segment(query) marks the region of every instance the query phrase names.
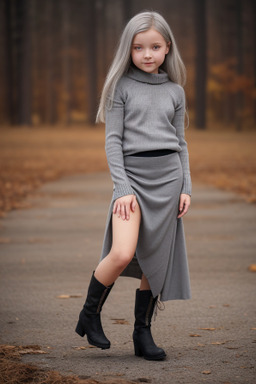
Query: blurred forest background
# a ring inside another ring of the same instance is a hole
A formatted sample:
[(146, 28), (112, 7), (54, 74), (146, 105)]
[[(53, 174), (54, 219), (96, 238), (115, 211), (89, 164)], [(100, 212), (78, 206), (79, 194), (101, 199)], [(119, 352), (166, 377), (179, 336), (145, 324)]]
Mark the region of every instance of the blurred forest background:
[(108, 168), (104, 150), (104, 125), (94, 126), (96, 112), (103, 83), (124, 26), (133, 15), (144, 10), (157, 10), (166, 18), (172, 29), (187, 70), (188, 80), (185, 88), (191, 127), (186, 132), (189, 150), (192, 178), (193, 182), (202, 182), (236, 192), (250, 202), (256, 202), (256, 0), (0, 0), (0, 207), (0, 215), (12, 209), (23, 207), (26, 203), (24, 198), (44, 183), (69, 174), (104, 171)]
[(23, 125), (36, 126), (40, 125), (93, 123), (103, 82), (125, 23), (135, 14), (146, 9), (159, 11), (166, 19), (172, 28), (188, 73), (186, 90), (190, 119), (198, 128), (205, 129), (207, 125), (220, 122), (237, 130), (254, 129), (256, 120), (255, 106), (256, 102), (256, 0), (42, 0), (0, 0), (0, 125)]

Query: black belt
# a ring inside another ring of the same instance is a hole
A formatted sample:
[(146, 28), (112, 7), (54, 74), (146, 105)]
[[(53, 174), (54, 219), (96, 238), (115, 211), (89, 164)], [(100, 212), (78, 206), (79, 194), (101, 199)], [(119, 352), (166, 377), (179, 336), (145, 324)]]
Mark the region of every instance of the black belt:
[(176, 151), (168, 149), (162, 149), (160, 150), (155, 150), (139, 152), (130, 155), (128, 156), (141, 157), (156, 157), (168, 155), (176, 152)]

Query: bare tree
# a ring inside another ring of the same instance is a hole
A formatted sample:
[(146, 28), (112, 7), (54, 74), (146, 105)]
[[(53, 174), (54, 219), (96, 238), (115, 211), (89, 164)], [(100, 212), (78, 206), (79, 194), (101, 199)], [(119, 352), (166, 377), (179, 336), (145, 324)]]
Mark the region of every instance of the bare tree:
[(207, 67), (207, 58), (206, 45), (207, 37), (206, 14), (206, 0), (195, 0), (195, 19), (196, 41), (196, 51), (195, 74), (195, 124), (198, 129), (206, 129), (206, 89)]
[(63, 0), (62, 5), (62, 40), (63, 46), (62, 44), (63, 49), (62, 53), (63, 53), (62, 61), (63, 81), (63, 94), (62, 94), (64, 105), (64, 120), (67, 125), (69, 125), (71, 121), (71, 110), (70, 106), (71, 88), (71, 82), (70, 59), (70, 51), (69, 53), (70, 45), (70, 0)]
[[(237, 37), (237, 75), (240, 76), (243, 74), (243, 40), (242, 29), (243, 25), (242, 20), (242, 1), (240, 0), (235, 0), (236, 6), (236, 15)], [(236, 101), (236, 110), (237, 114), (236, 119), (236, 128), (237, 132), (242, 130), (242, 126), (243, 116), (242, 118), (243, 110), (243, 94), (241, 90), (237, 90)]]
[(127, 23), (131, 18), (133, 14), (132, 12), (133, 8), (133, 2), (132, 0), (128, 1), (126, 0), (122, 0), (123, 15), (124, 23)]
[(86, 7), (86, 38), (85, 42), (86, 46), (87, 75), (87, 90), (88, 122), (91, 124), (95, 124), (95, 120), (96, 116), (98, 102), (97, 93), (97, 39), (96, 32), (97, 34), (96, 17), (96, 6), (95, 1), (87, 0)]
[[(54, 86), (54, 73), (55, 69), (54, 62), (55, 42), (54, 23), (54, 19), (53, 8), (55, 4), (50, 0), (45, 1), (45, 23), (46, 29), (45, 27), (46, 39), (46, 80), (45, 84), (46, 88), (45, 93), (45, 119), (46, 123), (50, 124), (54, 124), (56, 119), (55, 108), (56, 108)], [(68, 88), (69, 81), (66, 79), (66, 87)], [(69, 115), (67, 119), (69, 122)]]
[[(256, 89), (256, 2), (253, 2), (253, 6), (252, 6), (254, 18), (254, 23), (253, 34), (254, 38), (253, 43), (253, 55), (254, 79), (254, 85)], [(254, 98), (254, 106), (253, 110), (254, 117), (254, 121), (256, 124), (256, 98)]]
[(5, 116), (6, 121), (8, 121), (12, 124), (14, 124), (14, 112), (15, 114), (13, 95), (13, 70), (12, 47), (12, 39), (11, 16), (11, 2), (8, 0), (4, 0), (4, 22), (5, 30), (4, 32), (5, 38), (4, 55), (5, 59), (2, 63), (4, 67), (2, 83), (3, 97), (6, 100), (3, 100), (6, 109)]
[[(136, 13), (148, 9), (155, 9), (162, 13), (172, 27), (188, 70), (187, 98), (191, 108), (195, 105), (195, 125), (202, 130), (206, 128), (207, 113), (225, 124), (232, 124), (240, 131), (247, 122), (252, 125), (256, 118), (254, 93), (256, 74), (255, 24), (256, 4), (255, 0), (213, 0), (183, 0), (179, 2), (167, 0), (158, 0), (157, 9), (155, 0), (76, 0), (0, 0), (0, 116), (0, 123), (31, 124), (63, 122), (71, 123), (72, 119), (94, 123), (101, 89), (115, 49), (125, 23)], [(194, 31), (190, 30), (195, 25)]]
[(16, 19), (19, 27), (18, 30), (20, 42), (18, 51), (17, 52), (17, 86), (18, 84), (17, 90), (18, 124), (24, 125), (31, 125), (31, 90), (32, 86), (31, 81), (31, 30), (30, 20), (31, 22), (30, 13), (30, 0), (19, 0), (16, 4)]

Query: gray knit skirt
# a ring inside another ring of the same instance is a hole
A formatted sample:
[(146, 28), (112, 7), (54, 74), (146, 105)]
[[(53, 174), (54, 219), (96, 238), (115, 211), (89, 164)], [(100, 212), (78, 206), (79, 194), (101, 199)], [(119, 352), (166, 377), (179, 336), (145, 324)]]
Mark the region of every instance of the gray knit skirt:
[[(124, 157), (124, 161), (125, 169), (131, 185), (136, 195), (137, 200), (141, 210), (141, 221), (136, 252), (133, 259), (121, 275), (130, 277), (141, 278), (142, 272), (147, 278), (154, 297), (160, 295), (160, 300), (163, 301), (190, 298), (190, 284), (185, 239), (182, 219), (177, 219), (180, 193), (182, 188), (183, 176), (179, 153), (175, 152), (164, 156), (154, 157), (142, 157), (128, 156)], [(112, 212), (114, 200), (112, 199), (107, 219), (102, 251), (101, 260), (109, 253), (112, 245)]]

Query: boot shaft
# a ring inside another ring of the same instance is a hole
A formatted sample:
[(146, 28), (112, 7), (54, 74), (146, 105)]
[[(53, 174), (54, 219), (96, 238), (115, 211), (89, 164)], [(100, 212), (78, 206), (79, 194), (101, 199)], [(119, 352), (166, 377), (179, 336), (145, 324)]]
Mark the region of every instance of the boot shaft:
[(106, 287), (98, 281), (93, 274), (88, 288), (88, 292), (86, 300), (82, 310), (80, 313), (78, 322), (76, 328), (76, 332), (82, 337), (86, 334), (89, 343), (97, 347), (104, 349), (110, 348), (110, 341), (106, 337), (102, 328), (100, 314), (102, 307), (108, 296), (114, 284), (113, 283), (110, 287)]
[(111, 286), (107, 287), (105, 286), (96, 279), (93, 272), (88, 289), (87, 297), (84, 306), (84, 308), (87, 314), (98, 314), (100, 313), (105, 302), (114, 284), (114, 282)]
[(135, 325), (133, 334), (133, 338), (135, 353), (136, 356), (142, 356), (148, 360), (163, 360), (166, 356), (166, 355), (163, 349), (156, 346), (151, 333), (151, 321), (154, 310), (156, 303), (158, 297), (154, 298), (150, 290), (144, 291), (136, 290), (135, 313)]
[(150, 327), (151, 325), (151, 321), (155, 306), (157, 299), (152, 296), (152, 294), (151, 290), (147, 290), (141, 291), (138, 288), (136, 291), (135, 312), (135, 327)]

